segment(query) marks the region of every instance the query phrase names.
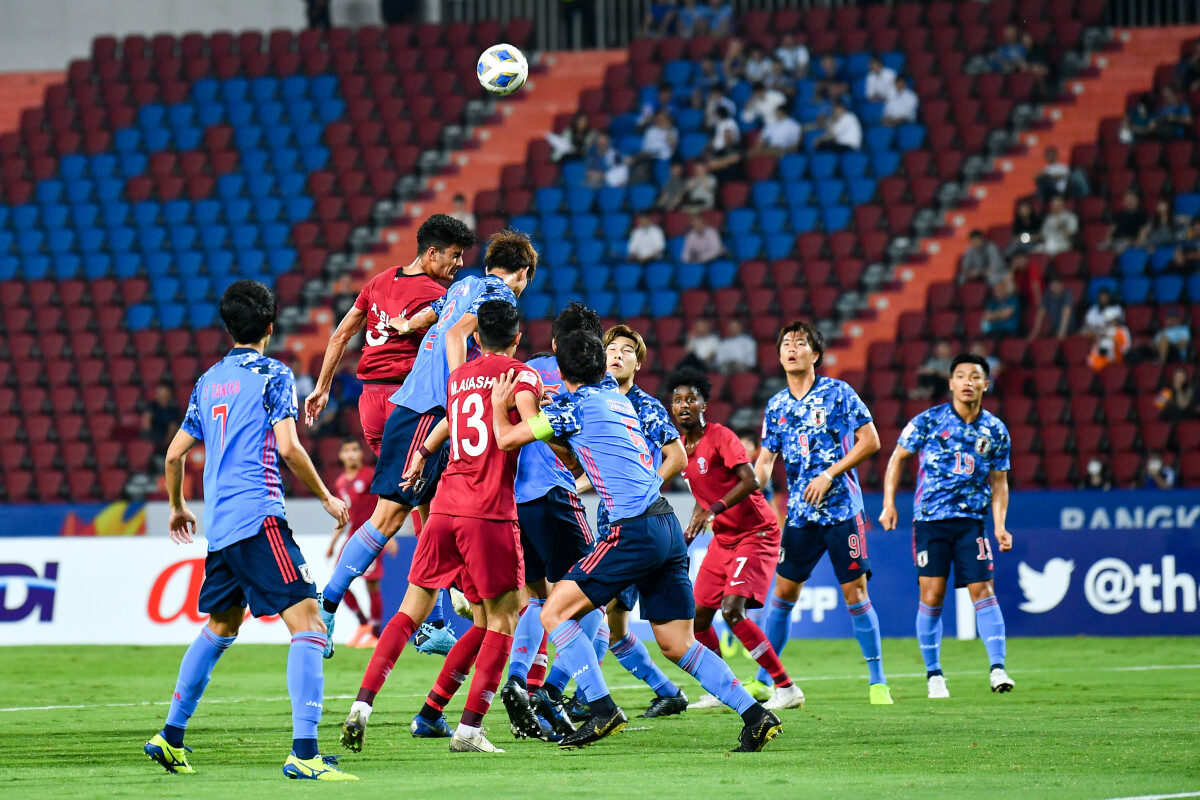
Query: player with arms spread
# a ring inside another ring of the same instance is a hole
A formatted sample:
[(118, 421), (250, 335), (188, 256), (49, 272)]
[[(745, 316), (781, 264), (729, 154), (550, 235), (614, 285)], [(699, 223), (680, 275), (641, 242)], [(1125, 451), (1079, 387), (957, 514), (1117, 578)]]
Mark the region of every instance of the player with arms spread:
[(952, 563), (958, 589), (966, 585), (976, 611), (977, 626), (990, 662), (990, 684), (993, 692), (1010, 692), (1015, 686), (1005, 669), (1006, 641), (1004, 618), (995, 595), (993, 553), (984, 528), (989, 504), (1001, 553), (1012, 549), (1012, 536), (1005, 527), (1009, 497), (1007, 475), (1010, 465), (1011, 438), (1003, 421), (982, 408), (983, 397), (989, 386), (989, 365), (984, 357), (962, 353), (952, 361), (950, 381), (951, 401), (924, 411), (908, 422), (890, 459), (884, 481), (884, 503), (880, 521), (886, 531), (897, 527), (895, 498), (905, 460), (917, 453), (919, 468), (914, 503), (913, 554), (921, 593), (916, 624), (918, 642), (927, 668), (928, 698), (949, 698), (949, 692), (940, 666), (941, 614)]
[[(483, 302), (500, 299), (513, 305), (536, 273), (537, 254), (526, 235), (506, 229), (491, 236), (484, 258), (485, 276), (467, 278), (454, 284), (443, 299), (434, 305), (439, 322), (426, 333), (409, 376), (391, 399), (396, 405), (385, 425), (383, 442), (371, 489), (379, 498), (370, 520), (359, 528), (344, 549), (323, 592), (322, 617), (330, 632), (325, 657), (333, 656), (332, 632), (336, 610), (350, 582), (364, 572), (414, 509), (430, 502), (448, 455), (445, 447), (425, 461), (422, 476), (404, 489), (406, 467), (431, 431), (446, 415), (446, 390), (449, 373), (481, 354), (472, 337), (478, 326), (478, 311)], [(389, 669), (412, 631), (397, 639), (399, 628), (388, 623), (375, 653)], [(455, 640), (448, 627), (421, 626), (428, 646), (421, 651), (447, 653)], [(441, 621), (439, 601), (436, 619)]]
[[(684, 536), (689, 543), (711, 524), (713, 535), (695, 582), (696, 613), (695, 638), (720, 656), (720, 643), (712, 624), (717, 609), (748, 652), (773, 678), (777, 690), (763, 706), (770, 710), (803, 707), (804, 695), (791, 679), (762, 630), (746, 616), (746, 609), (763, 607), (778, 559), (781, 533), (774, 513), (764, 498), (742, 442), (731, 429), (704, 419), (712, 382), (702, 370), (683, 366), (667, 378), (667, 388), (671, 390), (672, 412), (690, 461), (683, 472), (696, 503)], [(706, 694), (689, 708), (719, 707), (722, 703), (715, 696)]]
[(744, 724), (737, 751), (757, 752), (783, 729), (779, 719), (760, 705), (742, 687), (722, 659), (694, 639), (691, 626), (695, 611), (684, 534), (669, 503), (661, 496), (661, 481), (634, 407), (624, 395), (603, 387), (606, 361), (602, 342), (586, 331), (574, 331), (558, 342), (559, 365), (568, 395), (544, 408), (538, 418), (513, 425), (502, 409), (513, 382), (501, 379), (493, 388), (493, 420), (501, 446), (522, 446), (551, 433), (568, 444), (610, 512), (611, 532), (555, 586), (542, 611), (542, 619), (557, 650), (557, 658), (576, 680), (590, 707), (590, 716), (577, 731), (558, 744), (563, 749), (585, 747), (624, 728), (628, 718), (613, 702), (600, 670), (593, 642), (584, 632), (579, 622), (632, 585), (637, 586), (644, 615), (649, 619), (663, 654), (699, 680), (702, 685), (742, 715)]
[[(761, 450), (754, 469), (761, 484), (769, 482), (777, 456), (783, 454), (789, 495), (787, 523), (783, 533), (774, 598), (768, 611), (767, 629), (777, 653), (781, 653), (787, 641), (790, 612), (819, 560), (827, 551), (853, 622), (854, 633), (869, 667), (871, 704), (892, 704), (883, 669), (878, 618), (866, 591), (871, 572), (868, 558), (862, 495), (854, 468), (880, 449), (879, 437), (867, 407), (847, 383), (815, 374), (826, 349), (822, 335), (808, 322), (796, 321), (781, 328), (776, 346), (789, 385), (770, 399), (765, 411)], [(757, 680), (765, 682), (772, 677), (760, 667)]]
[(325, 637), (312, 576), (287, 524), (278, 462), (281, 457), (341, 526), (349, 520), (345, 504), (327, 489), (298, 439), (296, 429), (297, 402), (293, 373), (282, 363), (263, 354), (272, 334), (278, 304), (272, 291), (257, 281), (239, 280), (226, 289), (220, 303), (220, 315), (234, 342), (233, 349), (197, 381), (182, 424), (167, 450), (165, 473), (170, 506), (169, 533), (176, 544), (192, 543), (197, 521), (182, 495), (184, 457), (195, 444), (204, 442), (204, 532), (209, 544), (197, 609), (211, 617), (183, 657), (166, 724), (143, 748), (146, 755), (172, 773), (191, 773), (183, 734), (220, 658), (236, 639), (248, 605), (255, 617), (280, 615), (292, 636), (286, 675), (292, 707), (293, 746), (282, 770), (289, 779), (358, 780), (337, 768), (335, 758), (320, 756), (316, 739), (324, 688), (322, 653)]

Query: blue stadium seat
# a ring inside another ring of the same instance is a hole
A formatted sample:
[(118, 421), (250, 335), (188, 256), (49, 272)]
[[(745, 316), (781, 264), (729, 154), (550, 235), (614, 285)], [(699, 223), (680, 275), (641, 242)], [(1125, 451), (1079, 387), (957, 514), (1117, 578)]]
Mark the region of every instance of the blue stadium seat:
[[(146, 273), (151, 279), (171, 276), (173, 271), (171, 254), (163, 251), (153, 252), (143, 253)], [(166, 299), (173, 297), (175, 293), (171, 293)]]
[(16, 241), (17, 250), (24, 255), (36, 254), (40, 252), (45, 242), (45, 234), (42, 230), (36, 229), (26, 229), (17, 234)]
[(615, 143), (619, 139), (636, 134), (637, 130), (637, 122), (639, 115), (636, 113), (626, 113), (615, 117), (610, 122), (609, 129), (612, 140)]
[(258, 121), (264, 128), (264, 136), (271, 145), (273, 149), (284, 146), (292, 139), (291, 126), (283, 123), (284, 108), (282, 104), (275, 102), (269, 102), (256, 105), (256, 117)]
[(599, 291), (585, 295), (585, 301), (587, 305), (596, 311), (601, 317), (610, 316), (614, 313), (616, 302), (616, 297), (615, 293), (606, 291)]
[(653, 207), (657, 198), (658, 190), (656, 186), (649, 184), (636, 184), (629, 187), (629, 202), (631, 209), (635, 212), (647, 210)]
[(808, 104), (813, 102), (815, 98), (816, 83), (814, 80), (805, 78), (796, 81), (794, 86), (795, 90), (795, 95), (798, 102)]
[(225, 121), (225, 109), (223, 105), (213, 102), (198, 103), (196, 117), (196, 121), (199, 126), (204, 129)]
[(1118, 256), (1118, 263), (1119, 273), (1123, 276), (1140, 276), (1145, 274), (1149, 259), (1149, 255), (1145, 250), (1138, 248), (1128, 248)]
[(278, 193), (281, 198), (292, 198), (304, 195), (306, 191), (306, 186), (307, 176), (302, 173), (291, 173), (289, 174), (277, 176), (277, 189)]
[(13, 208), (11, 213), (12, 225), (13, 229), (18, 232), (24, 230), (31, 229), (38, 225), (40, 215), (40, 211), (38, 206), (31, 204), (23, 204)]
[(822, 226), (826, 232), (833, 232), (846, 229), (850, 223), (852, 211), (850, 207), (846, 206), (829, 206), (821, 209)]
[(849, 54), (846, 58), (843, 65), (845, 74), (852, 79), (857, 79), (865, 77), (869, 69), (871, 54), (866, 52), (857, 52)]
[(167, 329), (182, 327), (185, 321), (188, 307), (181, 303), (165, 303), (156, 305), (157, 322), (160, 328)]
[(316, 120), (316, 105), (314, 101), (306, 98), (300, 98), (296, 99), (288, 99), (285, 104), (289, 119), (296, 123), (302, 121), (308, 124), (314, 124), (323, 132), (324, 124)]
[(863, 126), (875, 126), (881, 124), (883, 120), (883, 112), (884, 108), (882, 103), (864, 101), (856, 105), (856, 111)]
[(902, 73), (906, 62), (906, 57), (904, 53), (897, 51), (894, 51), (881, 54), (880, 59), (884, 66), (893, 70), (898, 74)]
[(603, 240), (597, 239), (578, 240), (575, 250), (576, 259), (581, 268), (586, 272), (604, 261), (606, 250), (606, 246)]
[(819, 213), (817, 209), (810, 206), (801, 206), (799, 207), (794, 207), (791, 212), (791, 224), (793, 232), (797, 233), (802, 233), (814, 231), (817, 227), (819, 220)]
[(295, 109), (290, 108), (288, 114), (295, 124), (292, 130), (296, 144), (302, 150), (320, 145), (323, 137), (323, 126), (318, 123), (306, 122), (300, 122), (304, 117), (293, 116)]
[(60, 280), (69, 280), (78, 277), (81, 270), (81, 257), (72, 253), (58, 253), (53, 256), (52, 261), (52, 269), (55, 279)]
[(640, 316), (645, 315), (649, 300), (649, 293), (638, 290), (623, 292), (620, 296), (620, 313), (624, 316)]
[(1140, 277), (1127, 277), (1122, 280), (1121, 291), (1122, 300), (1128, 304), (1140, 304), (1148, 302), (1150, 292), (1152, 285), (1150, 278)]
[(82, 227), (77, 229), (78, 235), (77, 244), (80, 252), (87, 256), (104, 251), (106, 244), (106, 237), (103, 229), (96, 227)]
[(229, 230), (223, 225), (213, 224), (200, 228), (201, 245), (204, 250), (212, 251), (222, 249), (229, 237)]
[(642, 139), (641, 135), (633, 134), (628, 134), (613, 139), (613, 143), (617, 150), (625, 155), (634, 156), (638, 154), (640, 150)]
[(188, 221), (191, 211), (191, 204), (185, 200), (172, 200), (163, 204), (162, 212), (163, 216), (163, 222), (168, 226), (180, 225)]
[[(591, 213), (595, 200), (595, 190), (588, 187), (578, 186), (569, 188), (565, 193), (566, 211), (571, 214), (580, 214)], [(539, 191), (539, 210), (541, 207), (541, 195)]]
[(7, 231), (0, 230), (0, 253), (6, 253), (11, 250), (14, 239), (13, 234)]
[(626, 187), (603, 187), (598, 190), (596, 202), (598, 212), (604, 214), (614, 213), (622, 210), (625, 203), (626, 193)]
[(216, 194), (223, 199), (232, 199), (241, 196), (245, 187), (245, 180), (241, 174), (231, 173), (220, 176), (216, 182)]
[(573, 252), (573, 248), (571, 243), (567, 241), (557, 240), (549, 240), (542, 251), (547, 266), (552, 270), (556, 265), (570, 263)]
[(1187, 297), (1189, 302), (1193, 303), (1200, 303), (1200, 274), (1196, 274), (1189, 277), (1187, 283)]
[(876, 186), (875, 181), (870, 178), (858, 178), (849, 181), (847, 188), (847, 194), (848, 200), (851, 205), (860, 205), (868, 203), (874, 198)]
[(148, 304), (137, 304), (128, 308), (126, 315), (126, 325), (132, 331), (136, 331), (145, 329), (149, 327), (155, 316), (155, 311), (154, 307)]
[(59, 169), (62, 176), (67, 179), (74, 179), (83, 177), (88, 164), (85, 156), (77, 154), (70, 154), (61, 156), (59, 163)]
[(42, 204), (57, 203), (63, 198), (64, 190), (64, 186), (63, 182), (55, 179), (42, 180), (37, 186), (35, 193), (37, 200)]
[(678, 307), (679, 297), (677, 292), (667, 289), (650, 292), (647, 312), (652, 317), (665, 317), (674, 316)]
[(1175, 200), (1174, 211), (1176, 216), (1185, 216), (1193, 218), (1200, 214), (1200, 193), (1187, 193), (1176, 195)]
[(556, 240), (565, 237), (569, 230), (570, 218), (563, 214), (550, 213), (542, 215), (539, 227), (539, 236), (547, 240)]
[(752, 233), (757, 223), (757, 213), (751, 209), (742, 208), (728, 211), (725, 221), (727, 231), (731, 236), (738, 237)]
[(83, 259), (83, 277), (87, 280), (93, 281), (108, 277), (112, 271), (112, 261), (111, 256), (106, 253), (101, 253), (97, 252), (86, 254)]
[(881, 126), (870, 127), (865, 129), (864, 142), (864, 147), (870, 152), (879, 152), (893, 149), (894, 130), (892, 128)]
[(94, 186), (91, 180), (86, 178), (81, 179), (66, 181), (66, 199), (68, 203), (73, 204), (89, 203), (94, 197)]
[[(274, 149), (271, 154), (271, 164), (274, 172), (289, 172), (297, 170), (300, 158), (299, 152), (295, 148), (281, 147), (283, 148)], [(267, 192), (256, 196), (265, 196)], [(257, 176), (251, 175), (251, 179)]]
[(101, 153), (91, 157), (89, 165), (89, 169), (90, 175), (94, 178), (106, 178), (115, 177), (117, 173), (118, 163), (117, 157), (111, 154), (105, 153)]
[(789, 217), (789, 213), (787, 209), (781, 208), (774, 208), (760, 210), (759, 215), (759, 225), (760, 229), (768, 238), (772, 235), (782, 233), (788, 225)]
[(674, 265), (664, 261), (655, 261), (644, 266), (643, 283), (645, 287), (653, 292), (668, 289), (673, 285), (674, 273)]
[(159, 203), (151, 200), (133, 203), (132, 210), (134, 224), (139, 227), (149, 227), (157, 224), (161, 211), (161, 207)]
[(48, 256), (37, 254), (25, 256), (21, 261), (23, 276), (28, 280), (41, 280), (46, 278), (50, 275), (51, 262)]
[(256, 249), (248, 248), (235, 251), (236, 272), (243, 277), (250, 276), (259, 277), (263, 273), (266, 260), (263, 251)]
[(539, 224), (538, 217), (531, 215), (512, 216), (509, 221), (509, 226), (516, 230), (526, 233), (532, 237), (538, 235), (539, 229)]
[(0, 280), (12, 280), (18, 277), (21, 267), (21, 262), (16, 256), (6, 255), (0, 255)]
[(120, 279), (136, 277), (141, 270), (142, 262), (141, 254), (127, 250), (126, 252), (117, 252), (114, 257), (113, 268), (113, 276)]
[(701, 131), (682, 134), (677, 155), (684, 160), (691, 160), (699, 157), (704, 153), (709, 141), (709, 136)]
[[(788, 233), (778, 233), (767, 236), (765, 246), (765, 255), (767, 259), (772, 261), (790, 257), (794, 248), (794, 238), (792, 234)], [(814, 225), (815, 223), (815, 212), (814, 214)]]
[(299, 99), (304, 97), (310, 92), (310, 82), (308, 78), (300, 75), (294, 75), (283, 79), (280, 85), (280, 95), (285, 99)]
[(1088, 287), (1088, 303), (1095, 303), (1097, 297), (1100, 291), (1107, 290), (1115, 297), (1120, 289), (1120, 284), (1116, 278), (1106, 277), (1099, 277), (1090, 279)]
[[(307, 220), (312, 214), (314, 204), (312, 199), (308, 197), (295, 197), (287, 200), (284, 206), (286, 219), (293, 224)], [(264, 219), (260, 213), (259, 220)], [(263, 200), (260, 204), (267, 201)]]
[[(203, 257), (207, 266), (208, 274), (214, 279), (214, 286), (218, 286), (217, 281), (234, 275), (234, 257), (232, 252), (224, 249), (217, 249), (206, 252)], [(218, 297), (224, 290), (217, 290)]]
[(262, 239), (265, 246), (270, 250), (285, 247), (290, 237), (290, 226), (278, 223), (270, 223), (262, 227)]
[(152, 226), (138, 229), (137, 234), (137, 248), (144, 253), (159, 251), (164, 248), (166, 240), (166, 229), (160, 226)]
[(686, 60), (675, 60), (666, 64), (663, 71), (663, 79), (675, 88), (686, 87), (690, 86), (693, 69), (693, 62)]
[(714, 290), (727, 288), (733, 285), (737, 276), (738, 264), (728, 259), (719, 259), (707, 264), (707, 284), (709, 288)]
[(1185, 285), (1184, 277), (1175, 275), (1166, 275), (1155, 278), (1153, 282), (1153, 290), (1156, 301), (1161, 304), (1168, 303), (1179, 303), (1183, 297)]
[(782, 190), (781, 184), (776, 181), (760, 181), (753, 184), (751, 188), (751, 195), (753, 204), (760, 208), (766, 208), (773, 207), (779, 204)]
[(555, 187), (546, 187), (537, 190), (535, 197), (535, 201), (537, 209), (541, 215), (545, 215), (558, 212), (563, 205), (564, 195), (563, 190)]
[(1158, 247), (1150, 256), (1150, 270), (1156, 273), (1166, 270), (1171, 264), (1174, 257), (1176, 248)]
[(701, 109), (685, 108), (678, 111), (675, 116), (675, 124), (680, 133), (686, 134), (703, 130), (704, 118), (704, 113)]
[(217, 324), (217, 308), (216, 304), (207, 302), (191, 303), (187, 308), (187, 322), (193, 329), (207, 328)]
[(896, 148), (902, 152), (918, 149), (922, 146), (925, 140), (926, 130), (925, 125), (918, 123), (907, 123), (899, 126), (896, 130)]
[(59, 203), (44, 205), (41, 211), (43, 227), (51, 231), (56, 228), (66, 227), (68, 223), (69, 210), (66, 205)]
[(739, 261), (755, 260), (761, 257), (763, 246), (763, 238), (758, 235), (742, 235), (733, 240), (732, 246), (732, 250), (734, 254)]
[(46, 246), (48, 251), (53, 255), (68, 253), (73, 249), (75, 237), (72, 230), (65, 228), (57, 228), (50, 230), (46, 238)]
[[(581, 187), (585, 185), (587, 172), (586, 165), (583, 161), (577, 160), (571, 160), (563, 163), (561, 167), (561, 172), (564, 184), (569, 187)], [(547, 298), (547, 307), (549, 302)]]
[(818, 205), (825, 207), (839, 204), (846, 188), (844, 180), (839, 179), (819, 180), (816, 185), (816, 196)]
[(703, 285), (706, 277), (706, 270), (704, 264), (679, 263), (674, 267), (675, 273), (675, 286), (680, 290), (699, 288)]
[(839, 156), (835, 153), (819, 152), (813, 154), (809, 164), (809, 168), (812, 178), (818, 181), (831, 178), (836, 174), (839, 164)]
[(798, 153), (793, 153), (786, 155), (780, 159), (778, 166), (779, 174), (781, 179), (785, 184), (789, 184), (804, 178), (808, 169), (808, 156)]
[(852, 151), (841, 154), (840, 159), (840, 172), (843, 177), (849, 180), (864, 177), (866, 173), (870, 160), (867, 154), (855, 151)]
[(551, 301), (550, 295), (534, 291), (526, 290), (519, 299), (519, 304), (526, 319), (538, 319), (545, 318), (549, 313)]
[(180, 285), (180, 281), (173, 277), (153, 277), (150, 282), (151, 295), (157, 303), (162, 304), (174, 301), (179, 297)]
[(270, 154), (265, 150), (259, 149), (253, 149), (249, 150), (244, 150), (240, 153), (241, 171), (247, 174), (252, 174), (264, 171), (268, 168), (270, 158)]
[(201, 252), (193, 250), (182, 252), (176, 251), (174, 255), (174, 260), (176, 273), (182, 278), (193, 278), (200, 275), (204, 266), (204, 260)]
[(118, 201), (113, 201), (102, 205), (100, 211), (103, 222), (105, 227), (112, 228), (123, 226), (129, 222), (131, 213), (131, 208), (129, 204)]
[(113, 139), (114, 147), (117, 152), (123, 154), (133, 154), (138, 152), (141, 147), (141, 138), (140, 131), (135, 128), (126, 128), (115, 132)]
[(193, 220), (197, 226), (204, 227), (212, 225), (222, 218), (222, 204), (216, 200), (210, 199), (205, 199), (196, 202), (193, 209)]
[(570, 219), (570, 233), (576, 240), (592, 239), (601, 235), (600, 224), (600, 216), (588, 213), (573, 214)]
[(623, 296), (627, 292), (635, 290), (641, 286), (643, 274), (645, 270), (641, 264), (625, 263), (618, 266), (611, 271), (613, 289)]
[(171, 143), (171, 133), (169, 129), (165, 128), (156, 128), (143, 131), (143, 149), (148, 153), (154, 153), (168, 148)]
[(553, 288), (557, 291), (568, 291), (576, 289), (579, 285), (581, 272), (577, 267), (564, 264), (555, 264), (554, 269)]
[(632, 220), (631, 215), (624, 213), (606, 213), (601, 220), (601, 229), (605, 238), (612, 240), (619, 239), (624, 240), (628, 235), (631, 228)]
[[(239, 224), (249, 221), (252, 204), (250, 200), (238, 198), (223, 201), (222, 214), (224, 219), (227, 224)], [(251, 176), (252, 181), (255, 176)]]
[(110, 249), (117, 254), (134, 250), (137, 237), (137, 230), (131, 227), (117, 227), (109, 229), (108, 238)]
[(123, 177), (128, 178), (144, 174), (148, 165), (148, 160), (146, 156), (141, 153), (128, 153), (121, 156), (119, 160), (119, 171)]
[(784, 191), (787, 205), (793, 209), (810, 205), (812, 201), (815, 188), (811, 181), (796, 181), (786, 184)]

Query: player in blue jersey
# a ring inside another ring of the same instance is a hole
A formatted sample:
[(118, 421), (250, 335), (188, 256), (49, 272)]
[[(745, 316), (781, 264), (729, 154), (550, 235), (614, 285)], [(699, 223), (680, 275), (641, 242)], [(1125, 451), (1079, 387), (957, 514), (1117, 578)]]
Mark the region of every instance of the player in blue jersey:
[(606, 361), (603, 343), (587, 331), (573, 331), (558, 341), (558, 359), (567, 395), (548, 405), (535, 419), (511, 425), (504, 410), (510, 402), (512, 379), (499, 380), (493, 388), (493, 424), (501, 446), (523, 446), (550, 432), (570, 447), (610, 514), (611, 533), (557, 583), (543, 609), (542, 619), (556, 648), (557, 657), (578, 684), (589, 704), (591, 717), (558, 744), (563, 750), (584, 747), (625, 727), (628, 719), (612, 700), (602, 676), (593, 643), (579, 622), (632, 585), (637, 585), (643, 614), (650, 620), (662, 652), (742, 715), (744, 723), (737, 752), (756, 752), (782, 731), (781, 721), (752, 698), (717, 654), (695, 641), (692, 630), (695, 608), (688, 571), (689, 561), (683, 531), (669, 503), (661, 496), (661, 480), (635, 408), (623, 394), (603, 387)]
[[(870, 575), (862, 497), (855, 468), (878, 450), (881, 442), (867, 407), (846, 382), (815, 374), (826, 346), (820, 332), (807, 322), (795, 321), (780, 329), (776, 348), (789, 385), (770, 399), (765, 410), (761, 449), (754, 469), (761, 484), (769, 482), (777, 458), (781, 453), (785, 462), (789, 497), (774, 594), (768, 609), (766, 632), (776, 652), (782, 654), (789, 632), (791, 611), (820, 557), (828, 553), (852, 620), (854, 633), (869, 667), (871, 704), (892, 704), (882, 665), (879, 622), (866, 590)], [(771, 676), (761, 667), (756, 680), (767, 683)]]
[[(421, 479), (410, 489), (402, 489), (405, 468), (433, 428), (445, 417), (447, 382), (450, 372), (481, 353), (477, 344), (467, 341), (477, 331), (479, 306), (490, 300), (503, 300), (513, 304), (534, 276), (538, 257), (527, 236), (507, 229), (490, 237), (484, 258), (485, 276), (467, 278), (454, 284), (443, 298), (433, 304), (439, 321), (425, 333), (414, 366), (402, 386), (390, 399), (396, 406), (388, 416), (371, 489), (379, 500), (370, 520), (357, 530), (345, 546), (323, 592), (322, 617), (329, 631), (325, 654), (332, 657), (334, 617), (341, 600), (352, 581), (366, 570), (387, 542), (398, 531), (414, 508), (428, 506), (448, 457), (446, 445), (426, 461)], [(428, 641), (417, 645), (424, 652), (447, 653), (455, 641), (452, 632), (439, 621), (437, 625), (426, 622), (420, 632)], [(396, 629), (387, 626), (374, 653), (385, 662), (393, 663), (404, 643), (396, 640)], [(428, 511), (424, 507), (420, 516), (427, 519)]]
[(184, 655), (165, 727), (144, 745), (146, 755), (172, 773), (194, 773), (186, 758), (185, 731), (220, 657), (234, 642), (248, 606), (256, 617), (280, 615), (292, 636), (286, 673), (293, 717), (293, 746), (282, 770), (289, 779), (358, 780), (337, 768), (335, 757), (321, 757), (316, 740), (324, 687), (322, 654), (325, 638), (314, 581), (286, 522), (279, 462), (281, 457), (341, 526), (348, 522), (347, 506), (324, 485), (296, 434), (297, 402), (294, 377), (288, 366), (263, 354), (272, 334), (278, 304), (272, 291), (257, 281), (241, 280), (231, 285), (221, 298), (220, 315), (234, 342), (233, 349), (196, 382), (182, 425), (168, 448), (165, 470), (170, 509), (169, 528), (174, 543), (192, 543), (197, 521), (181, 494), (185, 456), (196, 443), (204, 443), (204, 533), (209, 545), (197, 608), (211, 617)]
[(1010, 692), (1015, 684), (1005, 670), (1006, 640), (1004, 619), (995, 594), (992, 550), (984, 528), (990, 505), (996, 539), (1002, 553), (1012, 548), (1012, 537), (1006, 528), (1011, 439), (1004, 423), (981, 406), (989, 384), (989, 365), (984, 357), (961, 353), (952, 362), (949, 383), (951, 402), (923, 411), (907, 424), (890, 459), (884, 481), (884, 502), (880, 521), (886, 531), (897, 527), (895, 499), (902, 469), (910, 455), (918, 454), (919, 468), (914, 503), (913, 553), (921, 592), (916, 625), (918, 642), (927, 668), (928, 698), (949, 698), (949, 692), (940, 666), (941, 614), (952, 564), (957, 588), (967, 587), (976, 611), (977, 626), (990, 662), (990, 684), (993, 692)]

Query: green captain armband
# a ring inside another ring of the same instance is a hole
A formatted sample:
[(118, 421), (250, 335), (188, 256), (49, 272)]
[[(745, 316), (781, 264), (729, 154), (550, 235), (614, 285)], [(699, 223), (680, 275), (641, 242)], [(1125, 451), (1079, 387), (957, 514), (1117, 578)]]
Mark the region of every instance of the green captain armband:
[(537, 441), (548, 441), (554, 437), (554, 432), (547, 416), (543, 411), (535, 417), (527, 420), (527, 422)]

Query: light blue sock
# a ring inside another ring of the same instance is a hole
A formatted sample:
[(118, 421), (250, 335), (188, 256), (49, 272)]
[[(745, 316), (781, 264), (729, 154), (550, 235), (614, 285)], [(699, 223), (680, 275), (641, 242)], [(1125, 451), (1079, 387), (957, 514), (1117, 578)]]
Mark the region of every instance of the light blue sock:
[(530, 598), (527, 608), (521, 615), (514, 633), (512, 649), (509, 664), (509, 678), (518, 678), (522, 681), (526, 680), (530, 669), (539, 649), (544, 630), (540, 620), (544, 599)]
[(675, 697), (680, 693), (678, 688), (653, 661), (645, 644), (640, 641), (633, 632), (629, 631), (626, 636), (611, 645), (611, 650), (623, 668), (648, 685), (661, 697)]
[(168, 731), (163, 735), (171, 745), (177, 747), (182, 745), (182, 734), (195, 710), (210, 679), (213, 670), (224, 651), (235, 641), (236, 637), (223, 637), (215, 635), (206, 625), (189, 647), (182, 660), (176, 685), (166, 722), (167, 727), (179, 730)]
[[(583, 636), (593, 643), (594, 649), (596, 640), (599, 635), (598, 631), (604, 620), (604, 612), (600, 609), (595, 609), (578, 621)], [(545, 685), (554, 687), (560, 695), (565, 689), (570, 680), (570, 676), (564, 668), (560, 666), (557, 658), (546, 675)], [(585, 703), (588, 698), (580, 686), (580, 694)], [(601, 661), (599, 652), (597, 652), (597, 664)]]
[[(765, 624), (760, 625), (766, 635), (777, 655), (781, 656), (790, 636), (791, 614), (795, 604), (773, 595), (769, 599), (766, 615)], [(769, 685), (773, 685), (773, 680), (766, 668), (760, 667), (756, 676), (757, 680)]]
[(438, 592), (432, 609), (425, 622), (431, 624), (439, 622), (443, 622), (446, 616), (446, 608), (452, 610), (452, 601), (447, 590), (443, 589)]
[(293, 751), (299, 758), (313, 758), (317, 753), (317, 729), (321, 718), (324, 686), (323, 667), (324, 635), (309, 631), (293, 634), (289, 651), (287, 669), (288, 689), (292, 707), (293, 731)]
[(928, 675), (941, 674), (940, 659), (940, 648), (943, 632), (943, 626), (941, 618), (942, 607), (932, 607), (920, 602), (915, 626), (917, 637)]
[(601, 674), (590, 637), (585, 635), (580, 623), (573, 620), (567, 620), (551, 631), (549, 638), (556, 648), (555, 667), (561, 666), (569, 676), (575, 680), (580, 690), (591, 704), (608, 697), (610, 693)]
[(726, 705), (741, 714), (756, 704), (755, 700), (738, 680), (724, 660), (699, 642), (694, 642), (678, 663), (680, 667), (697, 679), (705, 690), (719, 699)]
[[(571, 679), (570, 673), (561, 664), (557, 655), (554, 662), (550, 667), (544, 681), (544, 686), (548, 688), (552, 687), (561, 696)], [(554, 697), (553, 692), (550, 696)]]
[(353, 580), (365, 573), (387, 542), (387, 538), (368, 521), (354, 533), (343, 549), (329, 581), (322, 591), (322, 600), (335, 605), (339, 604)]
[(599, 663), (603, 663), (604, 657), (610, 647), (611, 633), (610, 628), (605, 622), (601, 621), (593, 640), (593, 644)]
[(975, 602), (977, 628), (979, 636), (983, 639), (991, 667), (1004, 667), (1006, 658), (1006, 632), (1004, 618), (997, 599), (994, 595)]
[(869, 599), (860, 603), (847, 607), (852, 617), (854, 633), (868, 666), (870, 675), (869, 684), (887, 683), (882, 666), (881, 639), (878, 619)]

